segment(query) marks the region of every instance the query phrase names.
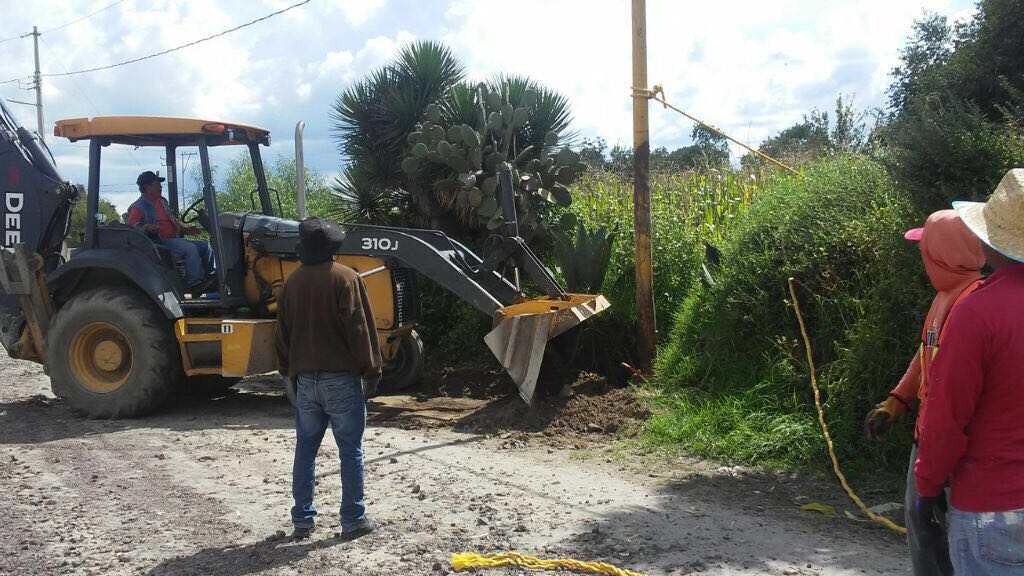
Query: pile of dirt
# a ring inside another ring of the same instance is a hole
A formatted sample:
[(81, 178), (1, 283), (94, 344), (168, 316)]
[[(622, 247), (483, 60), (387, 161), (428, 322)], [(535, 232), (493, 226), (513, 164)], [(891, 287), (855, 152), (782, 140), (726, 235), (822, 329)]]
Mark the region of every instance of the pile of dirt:
[(632, 389), (612, 386), (606, 378), (592, 373), (582, 373), (561, 395), (536, 398), (532, 407), (528, 407), (515, 394), (492, 402), (459, 421), (455, 429), (479, 433), (521, 432), (537, 434), (551, 438), (577, 438), (590, 435), (616, 434), (632, 423), (646, 418), (650, 412), (638, 399)]
[(469, 367), (447, 368), (441, 372), (430, 374), (424, 378), (424, 382), (416, 392), (417, 396), (456, 398), (467, 398), (483, 400), (488, 400), (505, 397), (516, 391), (515, 385), (509, 376), (503, 371)]

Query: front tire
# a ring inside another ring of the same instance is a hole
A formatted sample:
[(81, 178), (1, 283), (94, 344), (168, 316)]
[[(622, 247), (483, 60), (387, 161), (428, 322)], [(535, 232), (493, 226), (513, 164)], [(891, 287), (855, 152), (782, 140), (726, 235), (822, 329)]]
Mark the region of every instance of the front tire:
[(378, 386), (378, 393), (389, 393), (409, 388), (418, 382), (424, 359), (424, 351), (422, 342), (415, 330), (403, 335), (397, 353), (394, 358), (383, 367), (382, 378)]
[(171, 324), (146, 296), (133, 288), (101, 287), (76, 295), (57, 312), (47, 333), (45, 351), (45, 363), (54, 394), (65, 401), (74, 411), (90, 418), (123, 418), (140, 416), (160, 406), (171, 391), (178, 386), (181, 371), (180, 352)]

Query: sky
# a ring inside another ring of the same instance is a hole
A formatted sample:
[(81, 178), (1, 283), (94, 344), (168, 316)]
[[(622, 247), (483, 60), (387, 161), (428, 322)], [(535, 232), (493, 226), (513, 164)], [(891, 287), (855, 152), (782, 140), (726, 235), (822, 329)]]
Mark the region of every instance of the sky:
[[(330, 130), (329, 112), (338, 94), (393, 57), (402, 46), (417, 39), (442, 40), (466, 65), (472, 79), (483, 79), (499, 73), (524, 74), (568, 96), (579, 135), (603, 138), (611, 145), (631, 146), (631, 21), (629, 0), (524, 0), (502, 3), (491, 0), (313, 0), (307, 4), (225, 36), (145, 61), (94, 73), (43, 79), (44, 130), (63, 177), (78, 184), (86, 182), (88, 145), (53, 137), (53, 120), (108, 115), (189, 116), (254, 124), (271, 130), (272, 146), (263, 149), (264, 161), (293, 157), (295, 123), (305, 121), (304, 156), (308, 168), (331, 178), (344, 164)], [(795, 123), (813, 108), (831, 111), (839, 93), (851, 98), (861, 110), (883, 105), (892, 70), (914, 22), (928, 10), (962, 20), (974, 13), (973, 3), (965, 0), (799, 0), (706, 2), (651, 0), (647, 1), (649, 85), (661, 84), (668, 101), (752, 146)], [(0, 0), (0, 82), (33, 74), (32, 37), (2, 42), (38, 27), (43, 32), (39, 46), (42, 74), (58, 73), (113, 64), (171, 48), (226, 30), (286, 7), (298, 0)], [(165, 171), (161, 150), (111, 147), (104, 151), (101, 196), (124, 209), (137, 195), (134, 178), (143, 170)], [(688, 144), (692, 122), (654, 103), (651, 108), (651, 146), (673, 148)], [(34, 101), (29, 82), (0, 84), (0, 98)], [(24, 125), (36, 128), (35, 108), (9, 104)], [(236, 148), (215, 150), (212, 161), (222, 167), (239, 152)], [(87, 19), (53, 30), (97, 11)]]

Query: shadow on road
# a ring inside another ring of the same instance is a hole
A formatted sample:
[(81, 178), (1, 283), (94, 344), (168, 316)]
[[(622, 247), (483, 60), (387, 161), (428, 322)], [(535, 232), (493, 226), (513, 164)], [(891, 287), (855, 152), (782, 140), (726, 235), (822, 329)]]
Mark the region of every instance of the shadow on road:
[[(682, 573), (711, 571), (798, 574), (814, 574), (844, 571), (860, 574), (902, 573), (907, 571), (903, 538), (872, 523), (855, 521), (843, 516), (843, 509), (854, 509), (834, 486), (814, 481), (789, 479), (775, 475), (746, 473), (738, 476), (697, 474), (664, 484), (656, 495), (641, 503), (633, 502), (596, 515), (597, 523), (560, 544), (568, 552), (582, 558), (605, 561), (623, 568)], [(794, 499), (802, 495), (833, 504), (841, 516), (831, 517), (800, 510)]]
[(346, 543), (339, 538), (329, 537), (307, 543), (298, 543), (288, 540), (271, 541), (267, 540), (245, 545), (206, 548), (193, 554), (167, 559), (148, 571), (146, 576), (172, 576), (200, 574), (207, 576), (244, 576), (291, 564), (304, 558), (314, 551)]

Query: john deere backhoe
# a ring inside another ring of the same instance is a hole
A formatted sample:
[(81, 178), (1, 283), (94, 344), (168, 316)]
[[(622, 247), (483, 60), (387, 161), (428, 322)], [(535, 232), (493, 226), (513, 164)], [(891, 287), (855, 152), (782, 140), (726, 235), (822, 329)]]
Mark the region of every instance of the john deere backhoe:
[[(20, 126), (0, 100), (0, 203), (3, 245), (0, 263), (0, 342), (12, 357), (43, 363), (54, 393), (83, 415), (101, 418), (131, 417), (149, 412), (185, 386), (222, 390), (242, 377), (276, 370), (273, 343), (277, 294), (285, 278), (299, 265), (296, 253), (298, 223), (275, 215), (259, 149), (270, 144), (270, 134), (262, 128), (227, 122), (166, 117), (103, 117), (62, 120), (55, 124), (54, 136), (89, 143), (89, 165), (84, 242), (66, 261), (61, 255), (72, 207), (81, 192), (62, 179), (48, 151), (36, 136)], [(335, 259), (360, 272), (367, 284), (385, 364), (384, 388), (399, 388), (415, 381), (423, 350), (415, 331), (418, 314), (416, 275), (425, 276), (493, 318), (494, 328), (484, 340), (517, 384), (524, 401), (531, 402), (547, 342), (609, 306), (603, 296), (567, 294), (518, 234), (511, 172), (504, 171), (498, 193), (505, 220), (494, 250), (482, 259), (460, 243), (437, 231), (346, 224), (347, 237)], [(159, 147), (167, 161), (167, 197), (172, 211), (187, 223), (196, 222), (208, 233), (216, 265), (216, 288), (198, 296), (185, 294), (182, 267), (164, 247), (133, 226), (102, 222), (98, 210), (103, 148), (113, 145)], [(220, 212), (211, 171), (210, 148), (219, 146), (247, 147), (252, 161), (259, 207), (252, 212)], [(179, 212), (175, 159), (180, 148), (198, 148), (203, 184), (202, 197)], [(532, 299), (499, 271), (514, 268), (526, 272), (544, 294)]]

